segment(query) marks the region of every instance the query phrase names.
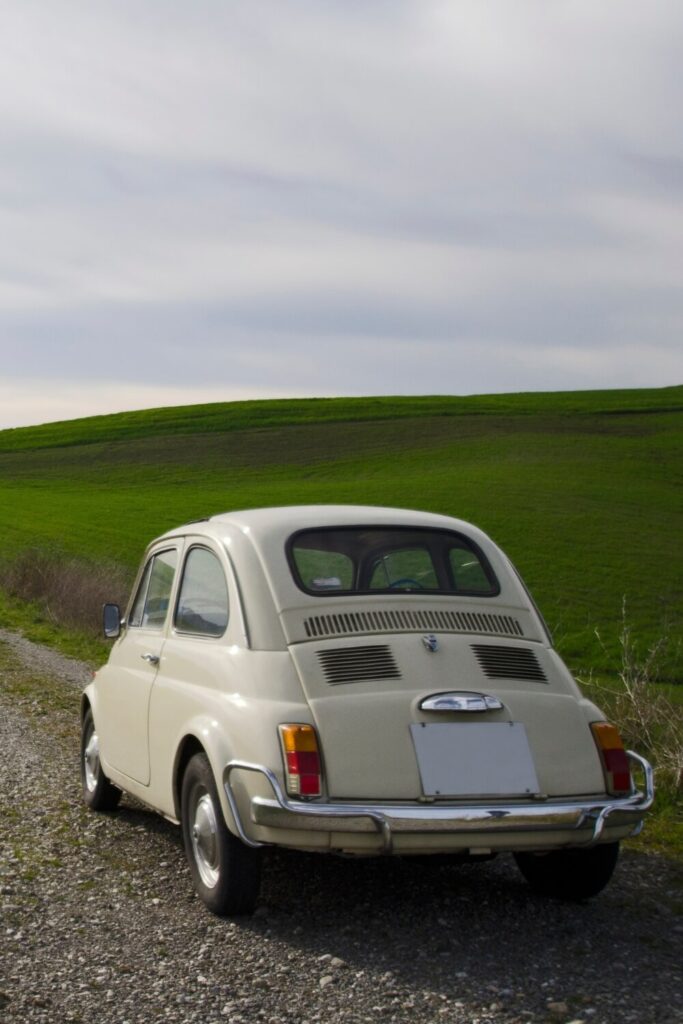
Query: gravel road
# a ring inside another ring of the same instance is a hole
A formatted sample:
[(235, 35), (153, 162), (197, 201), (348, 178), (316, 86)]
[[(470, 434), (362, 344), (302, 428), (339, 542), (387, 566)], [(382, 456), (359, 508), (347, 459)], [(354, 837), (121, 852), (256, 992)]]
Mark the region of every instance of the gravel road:
[(160, 1021), (246, 1024), (391, 1022), (611, 1024), (672, 1024), (683, 1021), (683, 871), (680, 864), (631, 850), (625, 851), (612, 884), (600, 898), (581, 906), (547, 902), (530, 894), (508, 857), (475, 866), (458, 866), (439, 861), (355, 861), (275, 852), (266, 860), (262, 903), (254, 918), (231, 921), (212, 918), (193, 893), (178, 830), (126, 798), (115, 815), (95, 815), (82, 808), (78, 778), (78, 686), (90, 676), (85, 667), (5, 632), (0, 636), (0, 1022), (139, 1024)]

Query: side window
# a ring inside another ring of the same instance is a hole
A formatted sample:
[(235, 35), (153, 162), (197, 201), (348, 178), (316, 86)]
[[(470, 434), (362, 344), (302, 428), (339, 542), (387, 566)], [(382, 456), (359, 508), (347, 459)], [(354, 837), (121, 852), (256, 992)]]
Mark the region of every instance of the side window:
[(175, 615), (175, 628), (181, 632), (214, 637), (221, 636), (227, 627), (229, 613), (227, 583), (221, 564), (214, 553), (204, 547), (195, 547), (190, 550), (185, 561)]
[(155, 554), (147, 564), (133, 605), (128, 624), (133, 627), (162, 628), (166, 618), (177, 560), (177, 553), (174, 549)]

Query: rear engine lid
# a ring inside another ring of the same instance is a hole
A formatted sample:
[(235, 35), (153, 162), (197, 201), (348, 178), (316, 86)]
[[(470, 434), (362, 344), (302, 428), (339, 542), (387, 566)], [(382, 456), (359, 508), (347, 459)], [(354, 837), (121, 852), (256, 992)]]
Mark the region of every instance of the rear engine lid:
[[(290, 650), (318, 728), (328, 796), (338, 799), (417, 800), (421, 798), (499, 798), (504, 794), (522, 797), (535, 793), (556, 797), (603, 793), (603, 772), (583, 708), (559, 668), (555, 654), (544, 645), (521, 639), (488, 638), (481, 635), (390, 633), (384, 635), (312, 641), (290, 645)], [(454, 691), (487, 695), (496, 699), (482, 712), (421, 709), (425, 697)], [(478, 790), (476, 778), (460, 783), (456, 779), (465, 772), (465, 748), (481, 749), (481, 765), (489, 760), (497, 765)], [(438, 746), (447, 760), (451, 749), (456, 770), (446, 770), (449, 792), (439, 792), (437, 759), (429, 765), (428, 745)], [(505, 760), (517, 756), (518, 781), (505, 790)], [(478, 729), (483, 725), (506, 725), (509, 733), (512, 722), (519, 738), (513, 741), (499, 729)], [(416, 726), (440, 727), (416, 739)], [(522, 768), (524, 743), (528, 744), (529, 764)]]

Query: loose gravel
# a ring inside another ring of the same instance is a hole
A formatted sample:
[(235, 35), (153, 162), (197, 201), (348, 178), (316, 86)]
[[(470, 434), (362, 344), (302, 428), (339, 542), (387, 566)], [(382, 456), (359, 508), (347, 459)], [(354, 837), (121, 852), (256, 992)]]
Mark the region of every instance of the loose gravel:
[(266, 861), (261, 905), (252, 919), (223, 920), (212, 917), (193, 893), (178, 830), (125, 796), (119, 811), (105, 816), (87, 812), (81, 802), (78, 775), (78, 686), (91, 675), (86, 667), (3, 632), (0, 645), (0, 1022), (147, 1024), (158, 1021), (242, 1024), (357, 1024), (384, 1021), (456, 1024), (622, 1024), (672, 1024), (683, 1021), (683, 870), (663, 857), (626, 850), (610, 887), (597, 899), (581, 906), (549, 902), (531, 894), (508, 857), (474, 867), (433, 860), (346, 860), (272, 851)]

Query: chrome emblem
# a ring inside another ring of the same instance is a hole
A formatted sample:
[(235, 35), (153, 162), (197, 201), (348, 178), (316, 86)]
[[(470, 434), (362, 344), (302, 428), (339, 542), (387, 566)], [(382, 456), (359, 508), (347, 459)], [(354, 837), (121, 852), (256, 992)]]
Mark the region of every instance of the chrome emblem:
[(426, 650), (433, 653), (437, 651), (439, 647), (437, 637), (433, 634), (427, 634), (422, 637), (422, 643)]

